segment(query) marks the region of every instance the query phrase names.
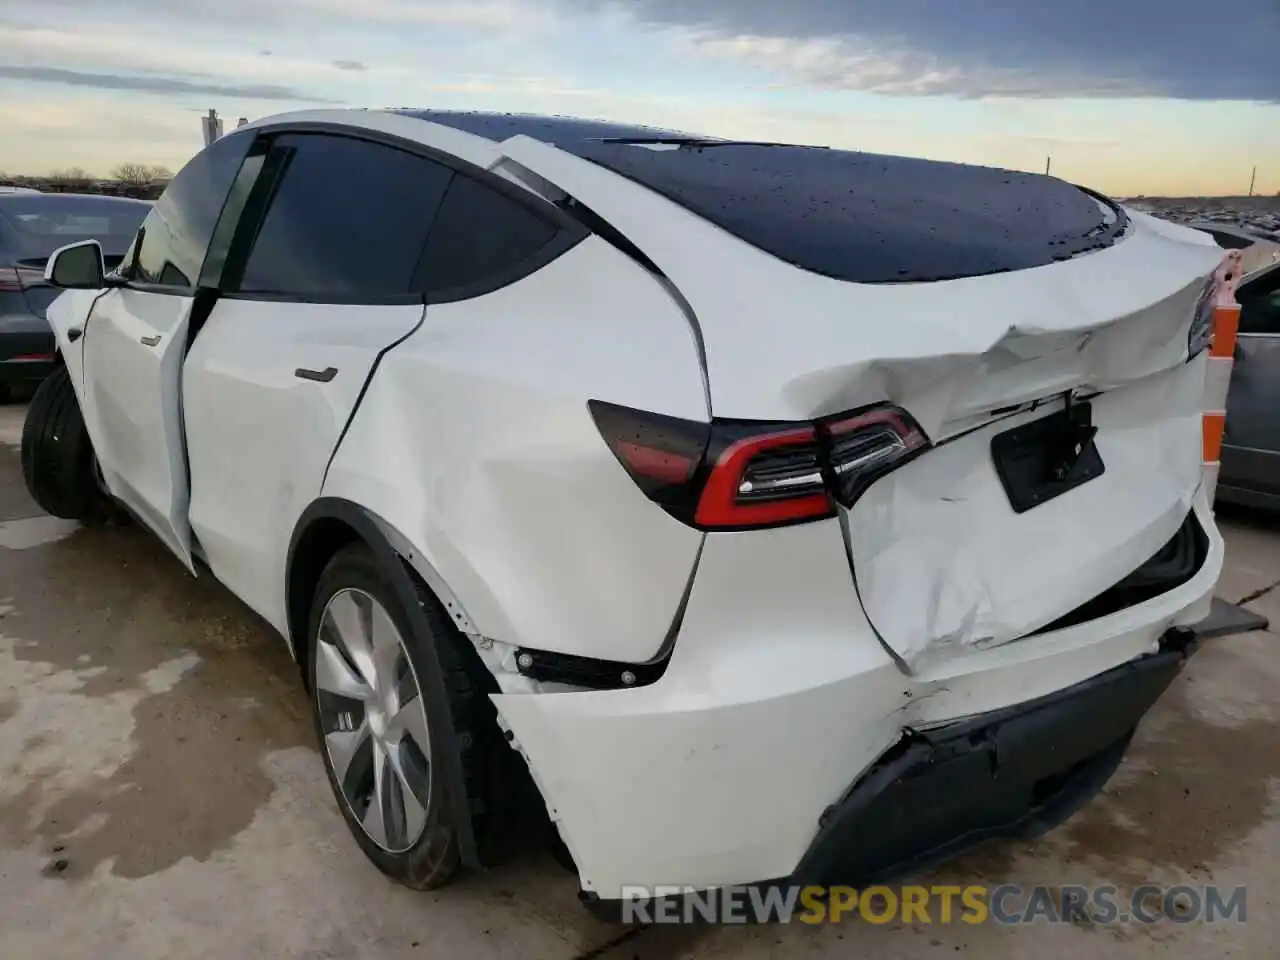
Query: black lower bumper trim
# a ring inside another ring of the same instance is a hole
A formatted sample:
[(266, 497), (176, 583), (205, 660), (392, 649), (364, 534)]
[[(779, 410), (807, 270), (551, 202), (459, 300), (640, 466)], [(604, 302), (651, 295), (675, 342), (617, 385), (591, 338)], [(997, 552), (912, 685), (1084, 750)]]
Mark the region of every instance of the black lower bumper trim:
[[(1174, 628), (1163, 635), (1160, 650), (1045, 697), (932, 730), (908, 733), (820, 817), (818, 834), (791, 876), (764, 885), (865, 885), (900, 881), (992, 838), (1033, 838), (1065, 820), (1097, 794), (1116, 770), (1141, 718), (1160, 697), (1198, 645), (1195, 634), (1187, 628)], [(581, 899), (594, 914), (617, 920), (622, 914), (622, 901), (605, 901), (585, 892)]]

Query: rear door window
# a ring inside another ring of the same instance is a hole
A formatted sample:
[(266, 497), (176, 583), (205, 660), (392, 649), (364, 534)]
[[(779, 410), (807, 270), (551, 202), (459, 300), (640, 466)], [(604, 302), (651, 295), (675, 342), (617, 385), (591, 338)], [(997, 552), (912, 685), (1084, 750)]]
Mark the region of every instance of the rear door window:
[(125, 259), (128, 280), (135, 282), (187, 291), (195, 286), (212, 236), (227, 195), (253, 139), (251, 133), (231, 134), (216, 141), (190, 161), (172, 180), (143, 223), (135, 242), (136, 258), (132, 249)]
[(375, 302), (409, 296), (427, 237), (453, 174), (449, 168), (413, 153), (373, 141), (328, 134), (300, 133), (276, 137), (259, 182), (267, 208), (241, 266), (229, 268), (224, 288), (231, 292), (323, 302)]
[(454, 300), (487, 292), (519, 277), (528, 263), (556, 237), (560, 227), (521, 201), (460, 172), (453, 179), (428, 239), (419, 283), (431, 302)]

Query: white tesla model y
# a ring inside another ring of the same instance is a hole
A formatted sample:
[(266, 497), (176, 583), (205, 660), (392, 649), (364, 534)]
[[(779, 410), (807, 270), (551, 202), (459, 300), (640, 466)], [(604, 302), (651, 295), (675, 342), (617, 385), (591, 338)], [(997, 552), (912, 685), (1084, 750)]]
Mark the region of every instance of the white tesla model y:
[(1224, 551), (1201, 485), (1200, 415), (1208, 321), (1201, 296), (1220, 256), (1210, 237), (1145, 216), (1059, 179), (994, 169), (790, 145), (738, 142), (561, 118), (398, 110), (302, 112), (258, 121), (210, 144), (169, 184), (118, 270), (106, 274), (96, 244), (73, 244), (49, 259), (48, 281), (67, 290), (49, 310), (61, 361), (32, 404), (23, 440), (24, 475), (36, 500), (55, 516), (88, 519), (121, 505), (195, 573), (213, 575), (286, 637), (304, 673), (330, 782), (353, 836), (385, 874), (422, 888), (492, 862), (530, 796), (571, 859), (587, 903), (608, 908), (633, 884), (705, 889), (761, 881), (860, 882), (902, 874), (989, 836), (1029, 836), (1061, 820), (1106, 783), (1141, 718), (1195, 647), (1189, 625), (1206, 614)]

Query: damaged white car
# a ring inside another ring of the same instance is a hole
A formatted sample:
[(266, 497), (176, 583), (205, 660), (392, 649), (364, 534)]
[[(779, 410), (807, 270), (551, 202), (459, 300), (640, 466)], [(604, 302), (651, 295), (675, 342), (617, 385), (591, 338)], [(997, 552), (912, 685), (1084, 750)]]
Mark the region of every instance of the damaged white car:
[(573, 863), (587, 904), (607, 911), (631, 885), (705, 889), (770, 880), (858, 883), (898, 876), (990, 836), (1029, 836), (1061, 820), (1106, 783), (1140, 720), (1195, 647), (1189, 625), (1206, 615), (1224, 551), (1201, 485), (1201, 405), (1209, 321), (1205, 286), (1221, 255), (1212, 240), (1047, 176), (834, 150), (718, 140), (585, 120), (399, 110), (302, 112), (255, 122), (211, 144), (173, 180), (114, 273), (93, 242), (64, 247), (47, 265), (48, 281), (69, 290), (49, 310), (62, 363), (31, 405), (21, 451), (30, 493), (52, 515), (88, 520), (119, 504), (152, 530), (190, 571), (213, 575), (286, 637), (303, 671), (337, 804), (363, 851), (391, 878), (424, 889), (496, 862), (540, 823)]

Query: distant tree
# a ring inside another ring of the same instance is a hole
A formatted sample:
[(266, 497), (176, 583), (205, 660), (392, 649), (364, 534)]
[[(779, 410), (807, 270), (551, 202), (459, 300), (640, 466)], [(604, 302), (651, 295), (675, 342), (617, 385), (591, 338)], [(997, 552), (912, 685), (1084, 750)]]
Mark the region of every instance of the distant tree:
[(70, 167), (53, 171), (48, 176), (49, 180), (59, 183), (78, 183), (91, 181), (93, 178), (91, 174), (81, 167)]
[(94, 179), (90, 173), (79, 167), (73, 167), (53, 171), (42, 179), (47, 188), (58, 192), (69, 191), (73, 192), (84, 191), (91, 187)]
[(164, 166), (129, 162), (120, 164), (112, 170), (112, 178), (127, 184), (139, 185), (146, 184), (159, 180), (166, 180), (172, 178), (172, 172)]

